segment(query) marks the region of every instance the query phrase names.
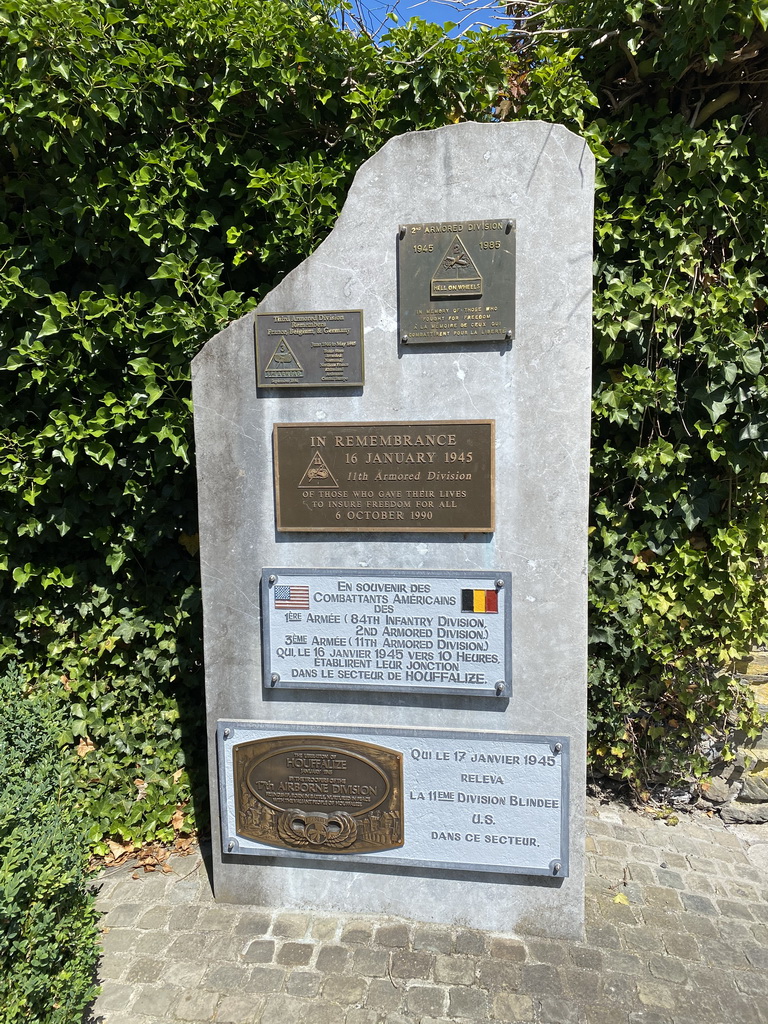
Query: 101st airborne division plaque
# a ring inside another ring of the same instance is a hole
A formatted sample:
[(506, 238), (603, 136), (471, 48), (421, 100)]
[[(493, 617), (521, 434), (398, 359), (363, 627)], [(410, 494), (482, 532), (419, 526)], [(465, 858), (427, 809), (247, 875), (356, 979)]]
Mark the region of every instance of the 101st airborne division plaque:
[(273, 438), (277, 530), (312, 532), (494, 532), (494, 424), (493, 420), (460, 421), (275, 424)]
[(510, 342), (514, 336), (515, 318), (515, 220), (500, 219), (412, 224), (401, 225), (398, 237), (399, 334), (401, 345), (464, 343)]
[(403, 810), (402, 753), (373, 744), (338, 736), (290, 735), (254, 740), (236, 745), (233, 750), (236, 829), (239, 835), (259, 842), (308, 853), (358, 853), (393, 849), (403, 845)]

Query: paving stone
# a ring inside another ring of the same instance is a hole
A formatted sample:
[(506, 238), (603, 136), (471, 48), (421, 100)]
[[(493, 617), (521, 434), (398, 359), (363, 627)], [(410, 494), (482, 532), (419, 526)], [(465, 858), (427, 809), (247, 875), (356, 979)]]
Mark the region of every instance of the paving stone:
[(181, 932), (172, 937), (167, 949), (167, 955), (170, 960), (191, 960), (195, 961), (202, 958), (205, 944), (197, 933), (191, 932)]
[(137, 923), (137, 928), (145, 930), (158, 930), (167, 928), (170, 915), (170, 908), (162, 904), (157, 906), (152, 906), (144, 910)]
[[(313, 1024), (320, 1019), (315, 1017), (315, 1007), (299, 998), (285, 995), (276, 995), (267, 997), (259, 1024), (292, 1024), (311, 1020), (307, 1017), (307, 1013), (312, 1007), (311, 1018)], [(338, 1015), (338, 1006), (335, 1011)]]
[(335, 938), (339, 929), (339, 921), (335, 918), (313, 918), (310, 925), (310, 933), (311, 937), (318, 940), (327, 941)]
[(182, 905), (169, 908), (168, 917), (168, 928), (172, 931), (181, 931), (192, 930), (196, 928), (201, 909), (199, 906), (187, 905)]
[(205, 932), (212, 931), (218, 932), (226, 930), (231, 931), (240, 917), (240, 908), (223, 905), (218, 905), (214, 907), (198, 908), (199, 912), (195, 926), (197, 930)]
[(117, 953), (130, 951), (139, 938), (137, 931), (128, 928), (122, 929), (107, 928), (102, 933), (100, 939), (101, 946), (105, 953)]
[[(316, 962), (316, 969), (322, 973), (341, 973), (345, 968), (350, 957), (350, 951), (347, 947), (339, 945), (326, 945), (321, 948), (318, 954)], [(385, 959), (389, 956), (385, 953)]]
[(600, 969), (602, 962), (602, 954), (598, 951), (589, 947), (577, 945), (573, 945), (570, 949), (570, 954), (572, 962), (577, 966), (596, 970)]
[(316, 996), (320, 990), (322, 980), (322, 975), (315, 972), (301, 971), (293, 971), (288, 973), (285, 987), (287, 994), (307, 998), (312, 998)]
[(188, 1021), (210, 1021), (220, 998), (220, 993), (196, 989), (183, 992), (174, 1007), (174, 1014), (179, 1020)]
[(406, 991), (406, 1005), (409, 1013), (420, 1017), (426, 1015), (433, 1016), (439, 1016), (444, 1013), (446, 1002), (446, 993), (445, 989), (435, 986), (414, 985)]
[(296, 939), (303, 938), (306, 934), (309, 926), (310, 920), (307, 915), (290, 914), (281, 914), (274, 919), (272, 929), (272, 934), (283, 938)]
[(491, 957), (517, 963), (521, 963), (525, 961), (526, 957), (525, 945), (519, 940), (504, 938), (495, 938), (491, 940), (490, 951)]
[(366, 944), (370, 942), (373, 936), (373, 925), (368, 922), (357, 921), (346, 924), (343, 928), (341, 936), (341, 942), (351, 944)]
[(164, 966), (164, 962), (157, 958), (143, 957), (133, 961), (133, 962), (125, 977), (125, 982), (133, 984), (137, 983), (142, 984), (156, 982), (159, 978), (163, 971)]
[(684, 934), (672, 932), (666, 932), (663, 937), (664, 945), (668, 954), (673, 957), (677, 957), (684, 960), (696, 960), (700, 959), (701, 954), (698, 943), (694, 937), (688, 934)]
[(654, 977), (680, 984), (685, 984), (687, 973), (686, 965), (671, 957), (659, 954), (654, 954), (649, 959), (649, 970)]
[[(681, 908), (680, 901), (681, 897), (677, 891), (668, 889), (661, 886), (645, 886), (644, 891), (645, 901), (649, 907), (679, 912)], [(682, 897), (685, 901), (685, 893)]]
[(247, 988), (250, 978), (251, 970), (248, 965), (235, 963), (213, 963), (206, 969), (202, 983), (204, 988), (222, 993), (237, 992)]
[(742, 951), (750, 964), (754, 967), (764, 971), (768, 971), (768, 950), (763, 946), (755, 944), (745, 944)]
[(249, 962), (264, 963), (268, 963), (272, 962), (275, 951), (275, 941), (271, 939), (258, 939), (249, 943), (242, 955), (243, 960)]
[(485, 953), (487, 947), (488, 939), (487, 935), (479, 931), (471, 930), (459, 930), (456, 936), (455, 943), (455, 949), (457, 953), (473, 955), (481, 955)]
[(146, 906), (141, 903), (125, 903), (113, 907), (109, 912), (107, 916), (107, 920), (108, 926), (112, 928), (127, 927), (135, 925), (144, 912)]
[(315, 950), (315, 946), (311, 943), (293, 942), (285, 942), (278, 951), (275, 957), (275, 962), (282, 965), (289, 966), (306, 966), (310, 961)]
[(637, 982), (637, 991), (640, 1002), (647, 1006), (671, 1010), (675, 1009), (676, 1003), (675, 996), (672, 988), (668, 983), (652, 979), (643, 978)]
[(376, 944), (384, 947), (393, 948), (407, 948), (409, 945), (409, 931), (407, 926), (403, 924), (392, 924), (379, 927), (376, 931)]
[(192, 961), (177, 961), (167, 960), (165, 964), (162, 980), (178, 986), (178, 988), (183, 990), (195, 988), (201, 985), (204, 974), (209, 964)]
[(392, 954), (391, 967), (391, 974), (395, 978), (426, 980), (431, 976), (434, 959), (432, 954), (417, 952), (397, 951)]
[(100, 1012), (113, 1009), (118, 1010), (124, 1009), (128, 1004), (134, 992), (134, 987), (126, 984), (110, 981), (105, 981), (102, 985), (101, 991), (98, 997), (97, 1004)]
[(225, 994), (220, 999), (216, 1012), (216, 1022), (222, 1024), (252, 1024), (259, 1019), (264, 1004), (263, 1000), (255, 1000), (251, 997), (234, 994)]
[(412, 945), (415, 950), (424, 950), (442, 953), (450, 953), (453, 948), (453, 935), (452, 930), (432, 925), (415, 926), (413, 934), (413, 940)]
[(365, 977), (383, 977), (387, 975), (389, 963), (389, 953), (385, 950), (361, 948), (354, 950), (352, 973)]
[(322, 987), (322, 994), (325, 999), (347, 1005), (363, 1003), (367, 991), (368, 983), (366, 979), (358, 978), (348, 975), (331, 975), (324, 980)]
[[(568, 961), (567, 949), (564, 943), (547, 939), (526, 939), (527, 963), (547, 963), (553, 965), (559, 965)], [(613, 928), (609, 925), (591, 926), (587, 931), (590, 937), (595, 927)]]
[(387, 1011), (399, 1010), (403, 1001), (403, 990), (387, 978), (383, 980), (375, 979), (371, 980), (366, 998), (366, 1007)]
[(475, 988), (467, 987), (453, 987), (448, 990), (449, 1003), (448, 1012), (449, 1017), (465, 1017), (483, 1020), (487, 1017), (489, 1009), (488, 993)]
[(444, 955), (438, 955), (435, 960), (434, 971), (435, 982), (451, 985), (470, 985), (475, 981), (476, 961), (472, 958)]
[[(345, 1024), (384, 1024), (384, 1014), (380, 1011), (366, 1008), (356, 1007), (348, 1009), (346, 1017)], [(427, 1019), (423, 1018), (421, 1024), (429, 1024)]]
[(249, 988), (253, 991), (260, 993), (272, 993), (279, 992), (283, 987), (285, 976), (285, 972), (282, 968), (272, 967), (257, 966), (252, 969), (249, 984)]
[(687, 913), (681, 916), (681, 923), (685, 930), (689, 932), (698, 938), (717, 938), (719, 934), (716, 923), (710, 919), (694, 913)]
[(144, 985), (140, 987), (131, 1008), (133, 1014), (145, 1014), (154, 1016), (170, 1012), (171, 1008), (177, 1005), (182, 995), (182, 990), (174, 985), (165, 984), (161, 986)]
[[(528, 969), (521, 965), (501, 962), (493, 960), (483, 960), (478, 962), (477, 969), (477, 975), (478, 983), (481, 988), (493, 990), (502, 989), (516, 991), (520, 988), (523, 981), (523, 971)], [(545, 965), (531, 965), (532, 971), (540, 966), (542, 970), (554, 971), (556, 969)]]
[(272, 924), (272, 916), (267, 913), (246, 910), (234, 926), (233, 930), (235, 934), (246, 936), (258, 936), (263, 935), (268, 932)]
[(524, 965), (521, 969), (521, 978), (519, 987), (526, 993), (537, 994), (543, 992), (553, 995), (563, 995), (563, 988), (558, 969), (545, 965)]
[(564, 989), (578, 1002), (584, 1005), (588, 1005), (597, 1000), (602, 991), (602, 980), (600, 974), (596, 971), (586, 970), (573, 967), (561, 968), (559, 973)]
[[(491, 1017), (503, 1021), (534, 1021), (534, 1007), (531, 996), (507, 992), (496, 994), (493, 998)], [(550, 1019), (557, 1020), (563, 1024), (570, 1024), (567, 1017), (558, 1016)], [(542, 1020), (549, 1019), (542, 1007)]]

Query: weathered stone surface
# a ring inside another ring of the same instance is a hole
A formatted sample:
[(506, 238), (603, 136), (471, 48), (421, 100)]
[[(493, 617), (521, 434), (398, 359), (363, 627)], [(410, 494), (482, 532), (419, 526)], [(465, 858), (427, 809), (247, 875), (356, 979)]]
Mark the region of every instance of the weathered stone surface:
[[(360, 720), (373, 729), (380, 725), (570, 736), (570, 875), (557, 881), (530, 875), (505, 886), (469, 871), (405, 873), (394, 867), (339, 871), (316, 858), (310, 869), (281, 859), (270, 849), (256, 864), (223, 855), (219, 836), (217, 751), (210, 749), (214, 880), (218, 900), (342, 914), (383, 914), (460, 927), (580, 937), (583, 925), (583, 834), (586, 647), (586, 525), (590, 396), (593, 159), (585, 142), (559, 125), (519, 122), (506, 124), (460, 124), (394, 138), (359, 170), (337, 225), (317, 250), (266, 297), (258, 311), (364, 309), (366, 384), (363, 389), (308, 389), (300, 395), (254, 388), (253, 313), (210, 340), (193, 364), (208, 720), (251, 719), (276, 725), (297, 720), (297, 701), (263, 693), (261, 635), (254, 615), (262, 566), (433, 569), (455, 567), (513, 570), (514, 698), (491, 709), (492, 698), (405, 700), (369, 690), (359, 711), (346, 695), (330, 692), (299, 706), (311, 726)], [(376, 534), (300, 535), (275, 531), (272, 467), (272, 427), (275, 422), (383, 422), (407, 420), (495, 420), (497, 525), (481, 544), (473, 534), (383, 536)], [(513, 344), (398, 347), (396, 244), (399, 224), (474, 221), (504, 217), (517, 221), (517, 319)], [(541, 664), (557, 665), (557, 685), (541, 686)]]
[(723, 820), (730, 823), (759, 824), (768, 823), (768, 802), (764, 803), (736, 803), (723, 806), (720, 813)]
[(760, 772), (745, 772), (743, 779), (743, 785), (738, 797), (739, 801), (758, 803), (763, 802), (768, 803), (768, 771), (765, 770)]

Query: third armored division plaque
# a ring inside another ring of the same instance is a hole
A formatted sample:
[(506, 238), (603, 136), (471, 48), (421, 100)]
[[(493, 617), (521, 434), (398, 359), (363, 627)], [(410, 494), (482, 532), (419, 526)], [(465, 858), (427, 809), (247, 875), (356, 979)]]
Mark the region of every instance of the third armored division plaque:
[(515, 222), (506, 218), (402, 225), (399, 232), (398, 255), (399, 329), (401, 344), (456, 343), (466, 344), (510, 341), (514, 336), (515, 302)]

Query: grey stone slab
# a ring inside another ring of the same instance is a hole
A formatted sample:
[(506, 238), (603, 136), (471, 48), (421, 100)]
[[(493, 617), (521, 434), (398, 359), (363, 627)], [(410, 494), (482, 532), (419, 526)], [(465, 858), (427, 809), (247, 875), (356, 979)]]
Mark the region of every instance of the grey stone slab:
[[(466, 927), (579, 937), (583, 921), (582, 845), (584, 792), (587, 460), (589, 439), (592, 158), (583, 140), (557, 125), (519, 124), (464, 124), (395, 138), (360, 169), (336, 228), (314, 253), (267, 296), (258, 311), (362, 308), (366, 322), (366, 386), (349, 394), (309, 388), (302, 392), (256, 393), (252, 314), (212, 339), (193, 361), (209, 726), (220, 719), (450, 728), (568, 735), (571, 743), (570, 800), (571, 871), (568, 879), (490, 879), (480, 874), (320, 868), (276, 864), (267, 856), (256, 865), (222, 853), (218, 834), (216, 752), (211, 748), (214, 837), (213, 867), (217, 900), (274, 907), (386, 914)], [(263, 692), (258, 582), (262, 566), (445, 569), (459, 565), (513, 573), (513, 699), (499, 702), (437, 695), (421, 702), (386, 693), (307, 695)], [(274, 422), (359, 423), (411, 420), (496, 420), (496, 521), (493, 535), (347, 534), (316, 536), (275, 532), (270, 438)], [(517, 221), (517, 329), (512, 345), (397, 347), (396, 237), (399, 224), (466, 220), (506, 217)], [(547, 686), (541, 687), (541, 664), (556, 666)]]

